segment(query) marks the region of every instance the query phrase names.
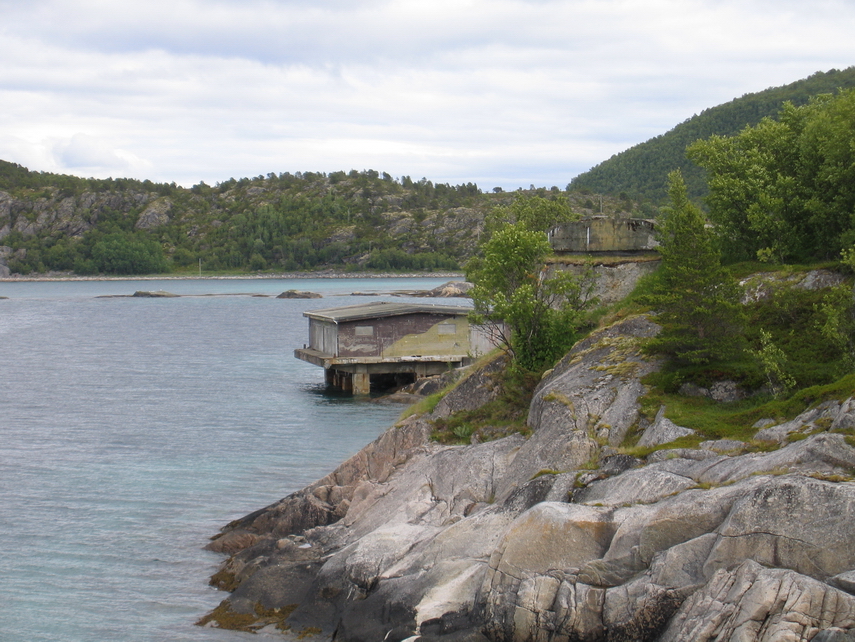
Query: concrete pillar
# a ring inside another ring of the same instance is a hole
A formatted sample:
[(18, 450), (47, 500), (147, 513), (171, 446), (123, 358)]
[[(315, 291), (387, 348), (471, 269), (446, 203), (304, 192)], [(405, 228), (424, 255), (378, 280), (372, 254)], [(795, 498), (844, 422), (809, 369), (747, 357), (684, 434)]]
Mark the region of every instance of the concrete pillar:
[(366, 395), (370, 393), (370, 375), (367, 373), (355, 373), (352, 375), (353, 393), (357, 395)]

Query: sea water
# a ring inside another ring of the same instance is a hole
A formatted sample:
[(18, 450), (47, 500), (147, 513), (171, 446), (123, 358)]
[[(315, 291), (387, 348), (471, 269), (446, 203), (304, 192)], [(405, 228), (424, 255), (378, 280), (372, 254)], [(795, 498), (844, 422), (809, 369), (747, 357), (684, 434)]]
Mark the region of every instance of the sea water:
[[(307, 342), (306, 310), (365, 302), (351, 292), (373, 293), (436, 287), (446, 279), (294, 280), (236, 280), (0, 282), (0, 332), (0, 640), (5, 642), (68, 641), (231, 641), (257, 639), (249, 634), (193, 626), (226, 595), (206, 585), (223, 557), (203, 550), (208, 538), (229, 521), (271, 503), (327, 473), (393, 423), (403, 408), (327, 392), (321, 369), (293, 358), (293, 350)], [(290, 288), (323, 293), (323, 300), (275, 299), (275, 295)], [(179, 298), (136, 298), (124, 296), (138, 290), (168, 290)]]

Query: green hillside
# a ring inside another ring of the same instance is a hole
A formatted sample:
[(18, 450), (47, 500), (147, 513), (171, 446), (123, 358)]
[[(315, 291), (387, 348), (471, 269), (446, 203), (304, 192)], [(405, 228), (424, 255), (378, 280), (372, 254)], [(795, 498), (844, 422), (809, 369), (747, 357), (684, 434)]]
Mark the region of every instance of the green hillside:
[[(496, 206), (510, 204), (517, 193), (492, 192), (484, 193), (473, 183), (453, 186), (404, 176), (397, 179), (377, 171), (271, 173), (253, 178), (230, 179), (211, 187), (203, 182), (190, 188), (130, 179), (89, 179), (34, 171), (0, 160), (0, 270), (20, 274), (73, 271), (78, 274), (133, 274), (173, 272), (215, 272), (334, 270), (402, 271), (457, 270), (475, 253), (486, 214)], [(584, 195), (567, 193), (553, 186), (518, 192), (564, 201), (581, 214), (594, 205)], [(604, 199), (604, 213), (618, 213), (632, 206), (621, 199)]]
[(587, 190), (594, 193), (615, 194), (624, 193), (635, 199), (660, 204), (666, 198), (666, 178), (668, 173), (676, 168), (681, 170), (692, 198), (697, 200), (707, 194), (705, 171), (686, 158), (685, 149), (692, 142), (716, 134), (724, 136), (735, 134), (748, 125), (755, 125), (763, 118), (776, 116), (784, 102), (789, 101), (798, 106), (806, 104), (811, 96), (826, 93), (835, 93), (838, 89), (855, 87), (855, 66), (841, 71), (833, 69), (827, 72), (818, 72), (805, 79), (783, 86), (748, 94), (724, 104), (708, 109), (678, 125), (668, 132), (618, 154), (571, 180), (570, 189)]

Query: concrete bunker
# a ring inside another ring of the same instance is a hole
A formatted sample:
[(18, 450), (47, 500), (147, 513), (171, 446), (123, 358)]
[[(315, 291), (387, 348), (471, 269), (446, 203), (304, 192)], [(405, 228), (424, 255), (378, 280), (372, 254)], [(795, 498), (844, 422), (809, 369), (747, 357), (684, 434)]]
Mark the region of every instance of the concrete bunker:
[(656, 249), (659, 244), (655, 237), (655, 221), (648, 219), (626, 218), (618, 218), (603, 216), (593, 216), (556, 226), (547, 234), (554, 253), (634, 253), (649, 252)]
[(303, 312), (309, 321), (309, 343), (293, 353), (295, 357), (324, 368), (326, 384), (357, 394), (367, 394), (373, 389), (396, 387), (467, 364), (493, 347), (486, 332), (479, 326), (470, 324), (468, 320), (469, 307), (376, 301), (370, 303)]

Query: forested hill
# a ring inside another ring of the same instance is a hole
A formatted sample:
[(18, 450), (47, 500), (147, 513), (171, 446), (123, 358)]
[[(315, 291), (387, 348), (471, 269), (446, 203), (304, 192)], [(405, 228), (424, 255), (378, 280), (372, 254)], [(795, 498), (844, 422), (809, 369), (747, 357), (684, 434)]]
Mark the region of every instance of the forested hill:
[(680, 168), (686, 182), (690, 197), (697, 199), (706, 195), (707, 189), (704, 171), (686, 158), (685, 149), (692, 142), (716, 134), (726, 136), (737, 133), (747, 125), (755, 125), (763, 118), (776, 116), (784, 102), (789, 101), (798, 106), (807, 103), (811, 96), (826, 93), (836, 93), (837, 89), (855, 87), (855, 66), (841, 71), (818, 72), (805, 79), (783, 86), (748, 94), (724, 104), (706, 110), (682, 123), (666, 133), (631, 148), (612, 157), (573, 179), (569, 185), (573, 189), (609, 194), (624, 193), (633, 199), (649, 201), (657, 205), (664, 201), (666, 194), (666, 177), (670, 171)]
[[(299, 172), (227, 180), (212, 187), (201, 183), (190, 188), (130, 179), (93, 179), (31, 171), (16, 164), (0, 161), (0, 273), (6, 265), (12, 273), (71, 271), (80, 274), (138, 274), (197, 270), (214, 271), (291, 271), (330, 268), (341, 270), (403, 270), (458, 269), (475, 251), (485, 215), (496, 205), (509, 204), (516, 195), (499, 191), (484, 193), (473, 183), (454, 186), (403, 177), (397, 179), (375, 170), (325, 173)], [(584, 213), (594, 207), (588, 197), (551, 187), (524, 191), (544, 197), (568, 200), (575, 212)], [(618, 199), (605, 199), (604, 213), (630, 209), (632, 204)]]

